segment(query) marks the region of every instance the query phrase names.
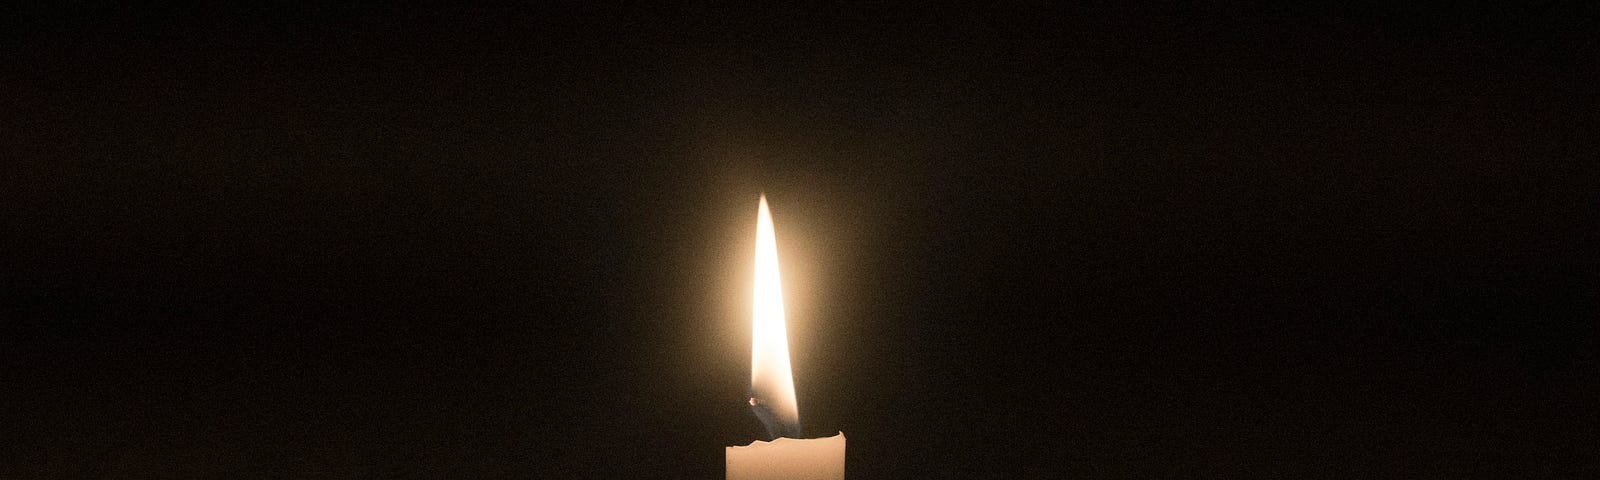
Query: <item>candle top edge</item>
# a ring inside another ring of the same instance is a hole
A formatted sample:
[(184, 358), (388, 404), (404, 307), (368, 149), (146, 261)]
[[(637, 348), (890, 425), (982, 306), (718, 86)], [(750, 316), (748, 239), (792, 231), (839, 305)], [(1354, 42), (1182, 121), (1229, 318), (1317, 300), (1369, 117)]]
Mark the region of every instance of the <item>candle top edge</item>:
[(726, 448), (740, 448), (757, 447), (763, 445), (791, 442), (818, 440), (834, 440), (832, 439), (844, 440), (844, 435), (841, 430), (833, 435), (823, 437), (809, 438), (800, 438), (780, 437), (770, 441), (756, 440), (747, 445), (735, 445)]

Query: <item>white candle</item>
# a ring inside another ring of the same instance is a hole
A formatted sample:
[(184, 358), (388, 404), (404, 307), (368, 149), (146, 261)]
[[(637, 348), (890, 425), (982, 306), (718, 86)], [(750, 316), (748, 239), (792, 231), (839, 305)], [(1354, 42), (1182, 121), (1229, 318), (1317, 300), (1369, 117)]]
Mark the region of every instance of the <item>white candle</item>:
[(775, 237), (770, 211), (763, 194), (758, 210), (752, 321), (753, 338), (752, 351), (751, 404), (773, 435), (780, 437), (771, 442), (758, 441), (744, 447), (726, 447), (726, 480), (812, 479), (843, 480), (845, 439), (842, 432), (831, 437), (814, 439), (781, 438), (785, 435), (799, 435), (800, 429), (788, 349)]
[(831, 437), (812, 439), (778, 438), (771, 442), (757, 441), (746, 447), (726, 447), (726, 479), (731, 480), (768, 480), (783, 479), (806, 480), (842, 480), (844, 476), (844, 456), (846, 444), (845, 436), (841, 432)]

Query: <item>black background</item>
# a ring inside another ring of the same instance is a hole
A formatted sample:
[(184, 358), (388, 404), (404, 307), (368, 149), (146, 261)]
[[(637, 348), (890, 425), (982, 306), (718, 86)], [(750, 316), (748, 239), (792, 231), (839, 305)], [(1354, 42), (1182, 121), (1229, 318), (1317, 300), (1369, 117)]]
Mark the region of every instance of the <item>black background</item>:
[(800, 404), (810, 435), (847, 432), (849, 478), (1435, 478), (1593, 476), (1597, 402), (1594, 138), (1594, 11), (1550, 7), (1266, 9), (1023, 8), (854, 5), (755, 8), (696, 4), (676, 7), (147, 7), (83, 5), (8, 14), (0, 73), (0, 280), (5, 281), (0, 342), (0, 478), (720, 478), (723, 447), (753, 441), (762, 431), (744, 404), (749, 362), (748, 301), (756, 196), (769, 194), (777, 225)]

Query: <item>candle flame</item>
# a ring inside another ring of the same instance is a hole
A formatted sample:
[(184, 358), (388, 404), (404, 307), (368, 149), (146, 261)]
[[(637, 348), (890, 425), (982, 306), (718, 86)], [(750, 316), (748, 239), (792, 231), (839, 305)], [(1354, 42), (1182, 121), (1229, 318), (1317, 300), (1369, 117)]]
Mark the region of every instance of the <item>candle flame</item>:
[(773, 223), (765, 196), (761, 195), (757, 223), (753, 306), (753, 332), (751, 385), (753, 406), (759, 402), (767, 408), (775, 420), (794, 430), (798, 430), (799, 418), (786, 335), (786, 327)]

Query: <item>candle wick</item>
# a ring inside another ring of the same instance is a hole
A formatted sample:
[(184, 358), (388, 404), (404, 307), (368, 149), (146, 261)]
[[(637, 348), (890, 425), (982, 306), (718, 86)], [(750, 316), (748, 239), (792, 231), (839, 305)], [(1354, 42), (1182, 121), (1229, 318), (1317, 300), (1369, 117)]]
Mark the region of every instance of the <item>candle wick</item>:
[(763, 426), (767, 432), (767, 442), (780, 437), (801, 438), (800, 425), (790, 425), (781, 421), (767, 408), (766, 404), (752, 395), (748, 402), (751, 406), (752, 411)]

